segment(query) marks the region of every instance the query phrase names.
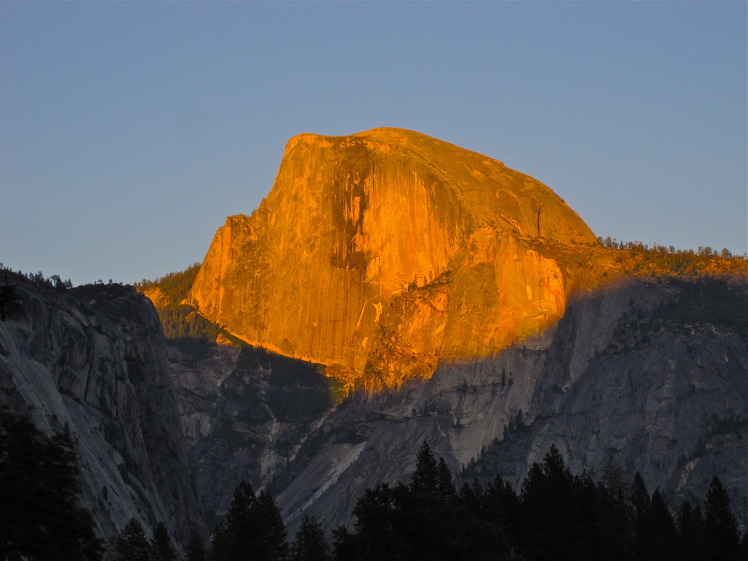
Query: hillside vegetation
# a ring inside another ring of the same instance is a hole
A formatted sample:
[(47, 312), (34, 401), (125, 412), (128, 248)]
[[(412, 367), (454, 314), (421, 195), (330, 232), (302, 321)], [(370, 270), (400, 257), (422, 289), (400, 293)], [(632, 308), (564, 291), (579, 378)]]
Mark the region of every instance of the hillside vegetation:
[(218, 325), (208, 320), (192, 306), (182, 302), (186, 298), (200, 268), (200, 263), (195, 263), (182, 271), (172, 272), (154, 280), (143, 280), (135, 284), (135, 288), (151, 300), (155, 306), (162, 324), (165, 336), (174, 344), (186, 351), (204, 351), (206, 347), (214, 345), (219, 338), (239, 345), (241, 341), (227, 333)]
[[(638, 276), (669, 277), (684, 279), (700, 279), (706, 283), (710, 277), (721, 276), (748, 275), (748, 260), (725, 249), (719, 252), (703, 246), (696, 249), (681, 250), (656, 244), (650, 246), (641, 242), (622, 242), (608, 237), (598, 239), (600, 246), (551, 246), (550, 250), (559, 261), (578, 270), (587, 269), (587, 275), (579, 275), (578, 288), (590, 288), (608, 280), (629, 275)], [(157, 309), (167, 338), (178, 344), (214, 344), (221, 336), (235, 344), (242, 344), (241, 340), (228, 333), (220, 326), (208, 320), (192, 306), (184, 303), (200, 269), (200, 263), (194, 263), (182, 271), (172, 272), (154, 280), (143, 280), (134, 287), (149, 298)], [(733, 316), (738, 323), (742, 321), (737, 311), (733, 313), (729, 309), (730, 293), (724, 293), (723, 311)], [(694, 305), (692, 321), (697, 321), (699, 312), (697, 299), (701, 293), (693, 295)], [(49, 280), (39, 273), (35, 276), (49, 282), (56, 280), (54, 276)]]
[(636, 274), (649, 274), (657, 276), (672, 275), (683, 277), (694, 277), (739, 274), (748, 274), (748, 260), (741, 256), (733, 255), (726, 247), (719, 252), (707, 246), (701, 246), (696, 250), (691, 249), (683, 250), (657, 244), (649, 245), (637, 241), (633, 242), (619, 242), (613, 238), (597, 238), (604, 249), (614, 250), (612, 254), (618, 256), (624, 265), (624, 271)]

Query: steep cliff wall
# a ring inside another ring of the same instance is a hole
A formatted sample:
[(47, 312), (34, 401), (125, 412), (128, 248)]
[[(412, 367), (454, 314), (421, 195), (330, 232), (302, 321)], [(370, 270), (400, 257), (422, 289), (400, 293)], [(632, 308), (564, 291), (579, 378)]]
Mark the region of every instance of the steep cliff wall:
[(76, 442), (82, 483), (83, 502), (92, 512), (101, 536), (111, 538), (133, 516), (148, 529), (161, 519), (177, 539), (185, 540), (192, 524), (202, 526), (181, 434), (179, 418), (169, 374), (165, 345), (158, 317), (150, 303), (130, 287), (115, 285), (88, 286), (70, 290), (58, 290), (14, 276), (10, 281), (22, 299), (10, 308), (5, 321), (0, 321), (0, 381), (2, 402), (18, 412), (28, 415), (41, 430), (51, 434), (68, 425)]
[[(305, 512), (317, 516), (329, 529), (350, 521), (352, 509), (364, 489), (382, 482), (406, 481), (415, 466), (415, 452), (425, 439), (456, 473), (467, 467), (462, 477), (491, 477), (498, 472), (518, 489), (532, 462), (540, 460), (554, 444), (575, 473), (585, 470), (597, 481), (609, 460), (620, 466), (626, 481), (639, 470), (651, 491), (657, 486), (674, 508), (683, 499), (702, 500), (712, 476), (717, 474), (728, 489), (742, 525), (748, 524), (748, 377), (748, 277), (740, 274), (721, 278), (625, 277), (567, 299), (560, 319), (534, 335), (519, 339), (507, 348), (489, 355), (450, 360), (422, 352), (442, 342), (450, 320), (446, 316), (446, 287), (455, 285), (453, 278), (408, 291), (390, 302), (376, 343), (383, 351), (372, 359), (369, 375), (375, 378), (404, 364), (403, 372), (436, 369), (430, 380), (415, 376), (396, 386), (383, 381), (377, 393), (357, 392), (336, 406), (324, 403), (320, 377), (293, 384), (279, 382), (272, 359), (251, 350), (242, 361), (240, 349), (219, 348), (193, 367), (180, 366), (177, 382), (186, 434), (190, 434), (190, 456), (195, 465), (208, 515), (226, 509), (232, 486), (242, 477), (276, 495), (292, 532)], [(277, 398), (280, 387), (293, 388), (293, 400)], [(288, 362), (286, 372), (311, 368)], [(392, 361), (389, 367), (378, 370), (377, 359)], [(281, 415), (277, 403), (295, 404)], [(307, 395), (316, 406), (303, 408)], [(538, 307), (551, 296), (538, 295)]]
[(270, 353), (261, 348), (217, 346), (195, 361), (188, 358), (176, 347), (171, 348), (172, 367), (190, 465), (194, 471), (204, 515), (209, 527), (226, 510), (238, 482), (245, 479), (257, 489), (263, 488), (277, 478), (305, 441), (306, 437), (333, 409), (335, 389), (321, 366)]
[[(272, 368), (239, 364), (238, 359), (210, 384), (180, 389), (186, 431), (194, 435), (189, 454), (199, 466), (201, 491), (212, 512), (225, 508), (231, 483), (243, 471), (253, 483), (275, 492), (292, 527), (303, 511), (317, 515), (330, 527), (347, 520), (363, 488), (408, 477), (417, 449), (424, 438), (455, 470), (474, 461), (473, 473), (496, 469), (518, 486), (532, 461), (539, 460), (555, 443), (575, 471), (585, 469), (595, 477), (609, 458), (621, 465), (627, 478), (637, 470), (672, 498), (702, 496), (710, 475), (718, 474), (738, 498), (742, 515), (748, 516), (744, 434), (748, 425), (745, 324), (747, 263), (737, 259), (714, 262), (692, 256), (602, 249), (581, 219), (546, 186), (489, 158), (408, 130), (378, 129), (345, 137), (302, 135), (289, 140), (273, 190), (252, 216), (234, 216), (217, 232), (187, 299), (203, 314), (246, 341), (289, 356), (324, 364), (326, 374), (343, 379), (347, 388), (364, 388), (336, 407), (322, 408), (314, 418), (278, 418), (268, 398)], [(185, 379), (200, 380), (203, 367), (211, 371), (232, 351), (222, 350), (202, 365), (196, 365)], [(256, 420), (242, 410), (249, 406), (263, 413)], [(196, 404), (206, 399), (211, 403), (207, 417)], [(733, 273), (729, 283), (706, 275)], [(721, 294), (714, 300), (696, 302), (704, 294)], [(209, 482), (221, 481), (219, 494)]]
[(748, 377), (748, 283), (744, 277), (730, 280), (628, 280), (573, 299), (557, 326), (491, 357), (469, 362), (441, 363), (432, 378), (368, 396), (358, 395), (336, 409), (309, 437), (273, 487), (291, 525), (305, 512), (318, 516), (330, 527), (347, 520), (362, 489), (386, 481), (405, 480), (414, 468), (415, 452), (425, 439), (455, 472), (470, 464), (464, 477), (499, 474), (518, 488), (532, 462), (541, 460), (552, 444), (558, 447), (574, 472), (585, 470), (597, 480), (609, 459), (621, 467), (624, 479), (630, 482), (638, 470), (651, 490), (658, 487), (674, 507), (683, 499), (702, 500), (712, 476), (718, 475), (729, 491), (741, 524), (748, 525)]
[[(406, 292), (432, 284), (440, 285), (437, 318), (398, 316), (404, 331), (421, 331), (420, 320), (441, 330), (441, 336), (413, 343), (423, 357), (445, 352), (447, 358), (485, 356), (551, 324), (562, 315), (566, 298), (574, 283), (574, 270), (563, 271), (552, 257), (542, 257), (528, 242), (541, 240), (557, 244), (595, 244), (595, 237), (579, 217), (548, 187), (489, 158), (414, 132), (395, 129), (379, 129), (344, 137), (301, 135), (289, 140), (273, 190), (252, 216), (234, 216), (217, 232), (196, 279), (188, 300), (210, 319), (246, 341), (288, 355), (339, 367), (336, 371), (350, 382), (357, 377), (366, 385), (396, 384), (414, 376), (431, 376), (434, 360), (423, 360), (413, 372), (382, 355), (382, 345), (412, 345), (406, 340), (393, 343), (382, 341), (377, 326), (387, 324), (386, 314), (395, 300), (405, 299), (391, 309), (401, 310), (413, 300)], [(476, 324), (476, 316), (488, 318)]]

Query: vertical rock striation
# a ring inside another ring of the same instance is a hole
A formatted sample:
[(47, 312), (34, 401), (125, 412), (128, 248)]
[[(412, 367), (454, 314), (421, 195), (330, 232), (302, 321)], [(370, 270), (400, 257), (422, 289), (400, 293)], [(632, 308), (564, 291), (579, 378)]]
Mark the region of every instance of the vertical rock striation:
[(61, 430), (67, 424), (76, 443), (82, 487), (82, 504), (91, 510), (101, 536), (110, 539), (134, 516), (147, 528), (162, 520), (174, 537), (183, 542), (187, 538), (191, 525), (202, 526), (181, 432), (180, 421), (169, 373), (165, 344), (157, 314), (151, 304), (131, 287), (96, 285), (61, 291), (14, 276), (13, 280), (22, 299), (0, 323), (0, 388), (3, 404), (15, 411), (29, 416), (40, 429), (50, 434)]
[[(534, 248), (539, 240), (551, 244), (595, 244), (595, 236), (582, 221), (549, 187), (490, 158), (414, 132), (397, 129), (379, 129), (340, 138), (303, 134), (289, 140), (274, 187), (253, 215), (230, 217), (215, 236), (188, 298), (205, 316), (246, 341), (286, 355), (326, 364), (351, 384), (357, 377), (368, 387), (402, 383), (406, 378), (430, 376), (439, 357), (451, 360), (489, 354), (550, 325), (560, 317), (574, 281), (572, 271), (562, 272), (560, 265)], [(414, 316), (397, 316), (401, 327), (395, 341), (384, 340), (378, 327), (394, 320), (386, 316), (426, 301), (409, 293), (423, 289), (436, 299)], [(381, 352), (393, 346), (414, 351), (420, 363), (410, 371)], [(436, 329), (437, 336), (426, 338), (416, 334), (425, 327)]]
[(518, 490), (532, 462), (539, 462), (554, 444), (574, 473), (585, 471), (597, 482), (609, 461), (620, 467), (623, 479), (629, 484), (638, 470), (651, 490), (657, 487), (675, 510), (683, 499), (702, 502), (712, 477), (717, 474), (730, 492), (733, 508), (742, 527), (748, 525), (748, 377), (748, 285), (745, 278), (679, 281), (631, 279), (570, 299), (563, 319), (554, 328), (486, 358), (440, 364), (430, 380), (416, 380), (370, 395), (358, 393), (323, 419), (278, 477), (275, 488), (287, 520), (293, 526), (305, 512), (317, 516), (330, 530), (342, 522), (349, 522), (355, 502), (365, 488), (384, 482), (406, 481), (415, 467), (415, 452), (425, 439), (465, 481), (493, 479), (497, 472)]

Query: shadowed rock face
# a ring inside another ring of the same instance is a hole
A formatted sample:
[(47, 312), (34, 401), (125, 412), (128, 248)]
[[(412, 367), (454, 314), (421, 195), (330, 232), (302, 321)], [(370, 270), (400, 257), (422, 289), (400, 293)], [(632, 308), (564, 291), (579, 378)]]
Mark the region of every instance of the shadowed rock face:
[(425, 439), (456, 473), (470, 482), (476, 477), (492, 480), (497, 472), (518, 490), (532, 462), (540, 462), (552, 445), (556, 445), (575, 474), (586, 470), (597, 482), (608, 460), (618, 465), (627, 484), (639, 470), (650, 489), (659, 488), (674, 509), (685, 499), (702, 502), (711, 479), (716, 473), (731, 492), (732, 507), (742, 524), (748, 519), (746, 461), (748, 457), (748, 391), (745, 316), (748, 311), (748, 287), (745, 278), (684, 281), (631, 279), (571, 299), (564, 318), (552, 329), (487, 358), (453, 363), (442, 362), (430, 380), (418, 380), (368, 396), (357, 394), (337, 408), (308, 436), (308, 442), (285, 469), (296, 478), (277, 477), (279, 503), (291, 526), (304, 512), (314, 514), (330, 528), (341, 522), (348, 523), (356, 500), (365, 489), (381, 482), (406, 481), (415, 467), (415, 451)]
[[(410, 131), (379, 129), (346, 137), (298, 136), (289, 141), (273, 190), (252, 216), (231, 216), (215, 237), (188, 298), (203, 314), (245, 340), (277, 352), (326, 365), (326, 374), (366, 388), (338, 405), (317, 412), (318, 417), (283, 417), (271, 402), (273, 367), (239, 363), (239, 351), (222, 348), (188, 373), (197, 380), (231, 355), (235, 357), (211, 390), (191, 385), (178, 390), (202, 498), (211, 513), (225, 509), (233, 483), (243, 477), (275, 494), (292, 530), (303, 512), (314, 514), (330, 529), (349, 520), (355, 501), (367, 486), (406, 479), (413, 470), (416, 449), (426, 439), (454, 470), (475, 461), (465, 476), (497, 473), (518, 486), (530, 465), (556, 444), (575, 471), (585, 469), (596, 478), (609, 458), (621, 466), (625, 479), (640, 470), (651, 488), (658, 486), (674, 500), (701, 498), (712, 475), (718, 474), (745, 505), (746, 349), (745, 345), (746, 267), (742, 262), (721, 263), (713, 270), (674, 270), (631, 253), (604, 250), (578, 216), (546, 186), (489, 158)], [(247, 395), (260, 400), (250, 410), (268, 412), (267, 418), (244, 419)], [(705, 280), (715, 274), (733, 275), (732, 280)]]
[[(563, 318), (551, 328), (490, 356), (453, 360), (441, 358), (431, 379), (416, 379), (373, 393), (357, 392), (334, 407), (323, 399), (324, 380), (311, 365), (250, 349), (217, 346), (202, 362), (174, 370), (184, 431), (206, 513), (211, 516), (226, 510), (234, 485), (242, 478), (276, 496), (292, 535), (304, 513), (316, 516), (330, 531), (340, 523), (351, 525), (354, 505), (365, 489), (383, 482), (407, 481), (413, 471), (417, 449), (425, 439), (463, 481), (492, 480), (497, 472), (518, 490), (530, 466), (556, 445), (575, 474), (585, 470), (597, 482), (609, 460), (618, 465), (627, 484), (639, 470), (651, 491), (658, 487), (674, 510), (683, 499), (702, 502), (712, 477), (717, 474), (730, 491), (733, 509), (743, 525), (748, 518), (748, 329), (748, 286), (745, 274), (719, 278), (625, 278), (569, 298)], [(388, 321), (382, 324), (385, 337), (401, 346), (385, 349), (393, 364), (409, 357), (404, 339), (427, 346), (436, 333), (411, 331), (396, 319), (429, 315), (438, 324), (442, 288), (433, 286), (407, 292), (408, 298), (392, 301)]]
[[(102, 535), (111, 536), (133, 515), (147, 526), (164, 519), (174, 537), (184, 539), (191, 523), (200, 524), (200, 510), (209, 526), (227, 509), (235, 485), (243, 479), (277, 497), (291, 536), (303, 513), (315, 514), (328, 530), (350, 521), (356, 500), (368, 486), (408, 479), (414, 468), (416, 450), (425, 439), (456, 473), (465, 464), (464, 477), (500, 475), (517, 487), (530, 466), (556, 444), (574, 471), (586, 470), (597, 480), (608, 458), (617, 463), (628, 481), (640, 470), (651, 490), (658, 486), (672, 502), (703, 497), (710, 478), (717, 473), (730, 492), (741, 521), (748, 520), (748, 284), (748, 265), (742, 260), (716, 265), (699, 274), (664, 274), (656, 262), (595, 246), (591, 231), (548, 188), (485, 157), (415, 133), (384, 129), (336, 139), (305, 135), (291, 139), (274, 189), (252, 217), (232, 216), (216, 236), (189, 297), (204, 314), (250, 342), (319, 364), (277, 355), (261, 349), (217, 346), (195, 355), (165, 341), (154, 308), (130, 287), (94, 286), (61, 292), (19, 279), (20, 302), (13, 303), (0, 325), (0, 400), (14, 410), (28, 414), (47, 433), (69, 425), (79, 447), (83, 504), (92, 509)], [(333, 397), (340, 374), (366, 387), (341, 401)], [(166, 294), (150, 293), (157, 306), (169, 301)]]
[[(273, 190), (251, 216), (233, 215), (217, 232), (188, 298), (204, 315), (246, 341), (284, 354), (337, 367), (332, 370), (350, 382), (363, 375), (363, 384), (371, 389), (396, 384), (412, 377), (430, 377), (440, 356), (447, 358), (486, 356), (554, 323), (563, 315), (566, 299), (574, 283), (574, 274), (543, 253), (544, 244), (595, 244), (595, 236), (580, 218), (548, 187), (489, 158), (414, 132), (396, 129), (379, 129), (344, 137), (328, 137), (304, 134), (289, 140)], [(397, 333), (378, 329), (391, 325)]]
[(202, 523), (181, 432), (180, 419), (170, 377), (164, 338), (158, 317), (151, 303), (131, 287), (96, 285), (61, 291), (14, 277), (20, 299), (0, 324), (0, 401), (12, 411), (29, 416), (39, 429), (50, 435), (68, 426), (76, 443), (81, 485), (81, 504), (91, 510), (100, 537), (111, 538), (134, 516), (149, 530), (158, 521), (164, 522), (175, 540), (183, 544), (193, 524), (201, 528)]

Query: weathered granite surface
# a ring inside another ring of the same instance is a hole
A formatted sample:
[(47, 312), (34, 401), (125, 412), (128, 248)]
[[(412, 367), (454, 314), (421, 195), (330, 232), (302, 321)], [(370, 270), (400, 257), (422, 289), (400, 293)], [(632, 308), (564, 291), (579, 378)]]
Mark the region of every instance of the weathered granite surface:
[[(197, 471), (203, 503), (212, 512), (224, 510), (233, 484), (242, 477), (275, 493), (292, 530), (303, 512), (314, 514), (330, 529), (349, 520), (352, 508), (363, 490), (380, 482), (405, 480), (414, 468), (416, 450), (425, 439), (461, 477), (490, 476), (497, 472), (518, 488), (532, 462), (540, 460), (554, 444), (575, 472), (587, 471), (596, 480), (608, 460), (619, 465), (626, 480), (639, 471), (652, 491), (658, 486), (674, 507), (684, 498), (702, 500), (712, 475), (718, 474), (730, 493), (743, 524), (748, 518), (748, 345), (748, 284), (742, 276), (729, 279), (630, 279), (579, 295), (569, 301), (565, 316), (553, 328), (493, 356), (472, 360), (440, 361), (431, 380), (412, 380), (397, 389), (356, 393), (333, 408), (318, 398), (306, 416), (288, 410), (282, 419), (268, 397), (273, 370), (268, 358), (262, 367), (250, 354), (240, 368), (238, 349), (220, 348), (193, 369), (177, 376), (190, 382), (177, 381), (192, 463)], [(297, 387), (300, 401), (313, 388), (320, 393), (322, 384)], [(199, 406), (200, 399), (210, 400), (212, 409)], [(224, 363), (227, 374), (215, 374)]]
[(12, 306), (5, 321), (0, 321), (0, 399), (15, 411), (30, 416), (37, 427), (48, 433), (58, 432), (67, 424), (76, 441), (81, 476), (83, 505), (91, 509), (101, 537), (111, 538), (133, 516), (149, 529), (158, 521), (163, 521), (176, 539), (183, 543), (192, 525), (202, 526), (170, 376), (165, 344), (157, 314), (150, 302), (131, 287), (116, 285), (96, 285), (67, 290), (58, 290), (14, 276), (5, 281), (16, 285), (21, 301)]

